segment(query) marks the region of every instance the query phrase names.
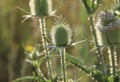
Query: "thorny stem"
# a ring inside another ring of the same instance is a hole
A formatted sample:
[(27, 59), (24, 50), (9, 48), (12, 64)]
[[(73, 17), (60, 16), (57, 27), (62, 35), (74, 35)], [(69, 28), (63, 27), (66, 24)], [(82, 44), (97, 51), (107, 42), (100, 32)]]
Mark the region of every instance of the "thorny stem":
[(99, 55), (98, 58), (99, 58), (101, 62), (100, 62), (102, 66), (102, 70), (104, 75), (106, 76), (105, 68), (104, 64), (105, 66), (104, 61), (104, 59), (100, 50), (99, 45), (97, 39), (96, 32), (94, 27), (93, 18), (90, 14), (90, 12), (91, 12), (86, 0), (82, 0), (83, 3), (86, 9), (86, 11), (89, 16), (89, 20), (91, 25), (91, 29), (93, 34), (93, 37), (97, 48), (98, 54)]
[(115, 77), (116, 75), (116, 68), (115, 63), (116, 63), (115, 59), (114, 46), (111, 44), (109, 44), (110, 50), (112, 61), (113, 74)]
[(46, 30), (45, 23), (45, 19), (46, 18), (43, 17), (39, 18), (40, 28), (40, 30), (42, 37), (43, 46), (45, 46), (45, 53), (44, 51), (47, 61), (46, 63), (48, 68), (48, 73), (51, 80), (54, 79), (52, 77), (52, 73), (51, 62), (49, 58), (49, 52), (47, 47), (46, 47), (48, 43), (47, 42), (46, 37), (45, 39), (46, 35)]
[(115, 77), (116, 75), (116, 66), (115, 63), (116, 65), (115, 57), (114, 48), (114, 44), (113, 46), (109, 39), (107, 32), (106, 31), (107, 40), (110, 50), (110, 52), (111, 60), (110, 60), (112, 64), (112, 73)]
[(67, 81), (66, 78), (67, 74), (66, 73), (66, 68), (65, 64), (66, 64), (65, 52), (65, 48), (64, 47), (60, 47), (60, 53), (61, 61), (62, 69), (62, 73), (63, 81), (66, 82)]
[(93, 18), (94, 17), (90, 16), (89, 17), (90, 22), (93, 35), (94, 40), (96, 44), (97, 49), (99, 56), (98, 56), (100, 59), (102, 67), (103, 73), (105, 76), (106, 74), (105, 69), (104, 64), (105, 66), (104, 61), (104, 59), (100, 50), (99, 45), (97, 39), (96, 33), (93, 22)]
[[(34, 63), (33, 70), (34, 70), (36, 75), (42, 78), (43, 81), (46, 82), (46, 79), (39, 68), (38, 63), (38, 61), (34, 61)], [(37, 82), (40, 82), (40, 78), (39, 81)]]

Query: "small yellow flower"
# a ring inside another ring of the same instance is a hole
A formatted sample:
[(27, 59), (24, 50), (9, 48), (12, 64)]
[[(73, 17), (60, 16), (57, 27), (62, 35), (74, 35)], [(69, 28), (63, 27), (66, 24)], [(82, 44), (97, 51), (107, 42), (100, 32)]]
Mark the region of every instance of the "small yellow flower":
[(35, 47), (31, 45), (27, 45), (24, 47), (25, 51), (30, 52), (32, 52), (35, 48)]

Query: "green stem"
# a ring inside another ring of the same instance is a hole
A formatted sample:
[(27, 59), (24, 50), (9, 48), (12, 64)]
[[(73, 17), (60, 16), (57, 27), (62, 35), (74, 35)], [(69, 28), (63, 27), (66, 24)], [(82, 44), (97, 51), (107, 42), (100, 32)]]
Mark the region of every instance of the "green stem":
[(104, 59), (100, 50), (99, 45), (97, 39), (96, 32), (94, 27), (93, 18), (90, 14), (91, 14), (90, 7), (88, 5), (86, 0), (82, 0), (83, 3), (85, 7), (87, 13), (89, 17), (90, 25), (91, 23), (91, 28), (93, 35), (94, 40), (97, 48), (98, 54), (98, 59), (102, 62), (100, 62), (102, 66), (102, 70), (104, 75), (106, 76), (105, 68), (104, 64), (105, 66), (104, 61)]
[(110, 41), (108, 35), (107, 31), (106, 33), (107, 39), (108, 45), (109, 43), (110, 53), (112, 64), (112, 72), (115, 77), (116, 75), (116, 68), (115, 64), (116, 64), (115, 58), (115, 54), (114, 51), (115, 53), (114, 46)]
[(89, 17), (90, 22), (93, 35), (94, 40), (96, 44), (97, 50), (99, 55), (98, 58), (100, 59), (102, 67), (103, 74), (106, 76), (105, 68), (104, 64), (105, 66), (104, 61), (104, 59), (100, 50), (99, 45), (97, 39), (96, 33), (93, 22), (93, 18), (94, 17), (90, 16)]
[(46, 18), (43, 17), (39, 18), (40, 27), (40, 31), (42, 36), (42, 42), (44, 47), (45, 45), (45, 50), (44, 51), (47, 61), (46, 63), (48, 68), (48, 73), (51, 80), (52, 80), (52, 73), (51, 62), (49, 56), (49, 51), (47, 47), (46, 47), (48, 44), (46, 38), (46, 30), (45, 23), (45, 19)]
[[(42, 73), (38, 65), (38, 61), (34, 61), (34, 69), (36, 76), (41, 77), (42, 81), (46, 82), (47, 81), (43, 74)], [(40, 77), (39, 80), (38, 82), (40, 82)]]
[(66, 77), (67, 76), (66, 71), (66, 64), (65, 66), (66, 62), (65, 52), (65, 48), (64, 47), (60, 47), (60, 55), (61, 59), (62, 71), (63, 81), (66, 82), (67, 82)]
[(114, 46), (111, 44), (109, 44), (110, 50), (111, 55), (112, 63), (113, 75), (116, 76), (116, 68), (115, 63), (116, 63), (115, 59)]

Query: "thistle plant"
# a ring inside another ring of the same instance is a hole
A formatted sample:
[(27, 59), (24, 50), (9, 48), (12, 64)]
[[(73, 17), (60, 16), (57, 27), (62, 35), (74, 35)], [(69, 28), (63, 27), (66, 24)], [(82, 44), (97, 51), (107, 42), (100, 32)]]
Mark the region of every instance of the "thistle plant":
[(94, 26), (93, 15), (96, 11), (99, 6), (102, 2), (102, 0), (95, 0), (97, 1), (93, 0), (89, 2), (86, 0), (82, 0), (82, 2), (84, 5), (86, 9), (86, 11), (88, 15), (88, 16), (91, 26), (90, 26), (93, 34), (93, 38), (96, 45), (98, 56), (98, 61), (100, 61), (100, 63), (102, 66), (102, 70), (105, 76), (105, 69), (104, 64), (104, 60), (102, 56), (102, 54), (100, 50), (99, 44), (97, 39), (95, 27)]
[[(117, 13), (117, 16), (114, 9), (113, 12), (102, 12), (99, 16), (98, 21), (96, 25), (94, 25), (94, 15), (98, 7), (101, 3), (102, 0), (101, 1), (99, 0), (93, 0), (89, 1), (85, 0), (82, 0), (82, 2), (87, 12), (89, 20), (90, 20), (91, 28), (93, 35), (93, 37), (95, 44), (98, 56), (98, 60), (102, 68), (101, 70), (98, 66), (98, 69), (94, 68), (94, 67), (91, 69), (89, 69), (85, 66), (80, 63), (80, 61), (75, 58), (70, 57), (72, 56), (67, 56), (67, 59), (72, 63), (78, 67), (80, 68), (91, 76), (99, 82), (119, 82), (119, 73), (117, 67), (116, 69), (117, 63), (117, 58), (115, 50), (115, 44), (119, 44), (119, 18)], [(107, 45), (108, 45), (109, 59), (109, 63), (110, 67), (111, 68), (107, 69), (107, 64), (105, 63), (103, 54), (101, 46), (98, 41), (98, 36), (96, 32), (98, 29), (100, 32), (101, 38), (100, 38), (102, 45), (103, 43), (102, 47), (106, 46)], [(111, 72), (106, 72), (109, 70), (111, 70)], [(119, 0), (116, 1), (119, 2)]]
[(114, 54), (116, 54), (114, 50), (114, 45), (112, 45), (119, 42), (119, 30), (120, 26), (119, 28), (120, 19), (115, 16), (113, 12), (107, 11), (109, 12), (101, 12), (100, 16), (99, 17), (99, 21), (96, 26), (99, 30), (101, 34), (102, 43), (105, 45), (107, 45), (108, 44), (110, 48), (110, 52), (111, 56), (110, 57), (110, 61), (112, 61), (111, 64), (113, 69), (111, 69), (113, 74), (114, 74), (115, 77), (116, 73), (116, 68), (117, 62), (116, 55)]
[[(35, 74), (32, 76), (17, 79), (15, 82), (26, 79), (31, 79), (36, 82), (73, 82), (73, 80), (70, 80), (67, 73), (67, 69), (68, 61), (70, 64), (74, 64), (75, 67), (77, 67), (86, 73), (92, 78), (93, 78), (98, 82), (119, 82), (120, 80), (120, 71), (117, 67), (118, 63), (118, 55), (120, 55), (116, 53), (116, 49), (120, 44), (120, 16), (119, 12), (120, 6), (120, 0), (115, 0), (115, 6), (109, 10), (102, 10), (99, 14), (96, 20), (98, 21), (93, 20), (97, 10), (101, 4), (102, 4), (103, 0), (81, 0), (86, 10), (89, 19), (91, 32), (92, 34), (93, 40), (84, 40), (73, 43), (73, 36), (72, 31), (69, 24), (67, 23), (66, 19), (61, 16), (56, 16), (55, 13), (63, 4), (65, 0), (61, 0), (60, 4), (58, 6), (55, 10), (52, 10), (52, 1), (50, 0), (30, 0), (29, 4), (31, 13), (30, 15), (25, 15), (25, 20), (30, 17), (36, 17), (39, 22), (39, 27), (41, 35), (42, 40), (41, 38), (42, 43), (43, 51), (39, 52), (38, 44), (34, 49), (33, 47), (32, 51), (26, 53), (28, 57), (26, 60), (28, 62), (33, 66)], [(66, 52), (66, 48), (70, 47), (77, 44), (81, 43), (83, 42), (94, 43), (93, 49), (94, 48), (96, 52), (96, 58), (98, 62), (93, 65), (94, 66), (89, 67), (83, 64), (80, 59), (78, 59), (75, 57), (71, 55)], [(55, 58), (56, 54), (52, 56), (54, 50), (59, 51), (58, 53), (59, 55), (61, 64), (60, 65), (59, 72), (56, 72), (58, 71), (52, 69), (52, 57)], [(48, 16), (52, 16), (54, 19), (55, 17), (54, 24), (51, 29), (50, 33), (47, 34), (46, 17), (50, 17)], [(40, 66), (43, 61), (46, 61), (47, 70), (48, 74), (48, 77), (45, 77), (40, 68)], [(109, 57), (106, 57), (110, 60), (106, 63), (105, 58), (103, 50), (105, 49), (105, 47), (108, 55), (109, 53)], [(50, 35), (51, 40), (51, 44), (47, 39), (48, 39), (47, 35)], [(59, 77), (63, 77), (60, 80)], [(52, 72), (55, 71), (55, 73)], [(74, 81), (77, 82), (77, 80)]]
[[(70, 78), (69, 80), (68, 78), (67, 75), (68, 77), (66, 70), (67, 66), (66, 68), (67, 62), (66, 64), (66, 58), (68, 58), (67, 56), (66, 49), (67, 48), (75, 45), (81, 43), (86, 42), (86, 40), (84, 40), (76, 42), (73, 43), (72, 40), (72, 29), (71, 31), (70, 26), (65, 19), (64, 17), (63, 19), (61, 15), (60, 17), (58, 17), (56, 18), (53, 26), (51, 30), (51, 35), (52, 43), (53, 45), (52, 46), (53, 50), (52, 48), (53, 51), (56, 47), (59, 51), (59, 53), (61, 60), (62, 74), (62, 81), (65, 82), (69, 82), (70, 81), (71, 82)], [(68, 60), (70, 59), (67, 59)]]
[[(46, 65), (48, 68), (48, 73), (49, 77), (51, 80), (51, 82), (53, 78), (52, 77), (52, 72), (51, 63), (49, 51), (47, 47), (45, 47), (49, 44), (48, 43), (46, 39), (47, 35), (46, 30), (45, 17), (49, 16), (53, 16), (58, 9), (62, 6), (65, 0), (61, 0), (61, 1), (56, 9), (52, 11), (52, 1), (50, 0), (30, 0), (29, 3), (30, 11), (31, 11), (30, 15), (23, 15), (25, 16), (22, 16), (26, 18), (21, 22), (23, 22), (29, 18), (34, 17), (36, 17), (37, 18), (39, 22), (39, 26), (40, 30), (42, 37), (41, 35), (42, 39), (42, 46), (44, 46), (44, 50), (43, 49), (42, 55), (43, 53), (44, 52), (46, 59), (47, 60)], [(40, 55), (42, 54), (38, 53), (38, 50), (36, 53), (36, 50), (34, 50), (30, 53), (29, 54), (29, 60), (28, 58), (27, 62), (32, 63), (33, 67), (35, 67), (36, 70), (34, 71), (36, 72), (38, 77), (41, 77), (41, 75), (43, 79), (44, 77), (39, 67), (40, 66), (39, 61), (39, 59), (38, 61)], [(23, 11), (25, 10), (20, 8), (18, 9), (21, 9)], [(45, 79), (42, 80), (45, 81)], [(32, 62), (31, 60), (32, 58)], [(40, 81), (39, 79), (38, 81)]]
[[(33, 15), (37, 16), (37, 17), (39, 21), (39, 26), (40, 30), (42, 37), (41, 35), (42, 39), (42, 45), (44, 46), (48, 46), (46, 45), (48, 44), (45, 38), (46, 36), (47, 38), (46, 32), (45, 19), (45, 15), (46, 17), (49, 13), (50, 12), (52, 11), (52, 3), (51, 2), (53, 1), (49, 0), (30, 0), (29, 4), (31, 12), (32, 15), (35, 16)], [(47, 59), (46, 66), (47, 64), (48, 69), (48, 73), (50, 78), (52, 79), (52, 73), (51, 62), (49, 58), (49, 52), (47, 48), (45, 47), (45, 51), (44, 52)]]
[[(94, 24), (93, 17), (96, 10), (100, 4), (101, 2), (99, 4), (99, 1), (91, 0), (93, 1), (82, 0), (83, 3), (86, 9), (87, 13), (88, 14), (91, 26), (91, 28), (93, 35), (93, 39), (94, 39), (98, 54), (98, 61), (100, 62), (102, 69), (103, 70), (99, 69), (98, 71), (99, 71), (98, 73), (94, 75), (95, 72), (93, 72), (88, 69), (85, 69), (85, 67), (81, 65), (77, 64), (81, 69), (87, 73), (92, 72), (92, 76), (98, 81), (101, 82), (119, 82), (119, 79), (117, 70), (116, 65), (117, 67), (117, 60), (115, 50), (115, 45), (113, 44), (117, 43), (118, 45), (119, 41), (119, 19), (116, 15), (115, 17), (115, 12), (113, 9), (114, 12), (102, 12), (99, 16), (98, 21), (96, 25), (97, 26), (94, 26)], [(97, 36), (95, 27), (97, 28), (98, 28), (101, 34), (100, 35), (102, 36), (101, 39), (103, 46), (108, 45), (109, 47), (109, 52), (108, 50), (110, 57), (109, 56), (110, 60), (109, 58), (111, 68), (110, 69), (112, 73), (112, 76), (114, 77), (111, 78), (111, 74), (108, 74), (106, 71), (106, 65), (104, 61), (104, 57), (99, 44)], [(102, 76), (101, 80), (95, 77), (97, 77), (97, 76), (101, 77)], [(75, 62), (71, 60), (72, 63), (76, 64)], [(120, 0), (116, 0), (117, 4), (119, 1)], [(110, 79), (110, 77), (112, 81), (108, 80)], [(93, 70), (95, 71), (95, 69)], [(100, 72), (101, 70), (101, 74)]]
[(62, 77), (64, 82), (67, 82), (67, 78), (66, 75), (67, 77), (66, 68), (66, 60), (65, 53), (66, 55), (65, 50), (65, 48), (70, 44), (72, 35), (71, 33), (71, 29), (70, 29), (68, 24), (67, 24), (65, 20), (64, 21), (61, 17), (55, 20), (55, 24), (52, 29), (51, 32), (51, 34), (52, 42), (54, 46), (59, 48), (60, 57), (61, 57), (62, 72)]
[(49, 44), (48, 43), (46, 39), (47, 35), (46, 30), (46, 21), (45, 20), (47, 19), (44, 19), (48, 16), (54, 16), (55, 13), (58, 9), (59, 8), (61, 7), (65, 0), (62, 0), (58, 7), (54, 10), (52, 12), (52, 1), (50, 0), (30, 0), (29, 4), (31, 12), (31, 16), (35, 17), (33, 16), (37, 17), (37, 18), (39, 22), (39, 26), (40, 30), (42, 37), (41, 35), (42, 39), (42, 45), (45, 46), (44, 53), (47, 59), (47, 63), (46, 64), (48, 68), (48, 74), (51, 79), (52, 79), (52, 71), (51, 64), (52, 64), (50, 59), (49, 56), (49, 51), (47, 47), (45, 47)]

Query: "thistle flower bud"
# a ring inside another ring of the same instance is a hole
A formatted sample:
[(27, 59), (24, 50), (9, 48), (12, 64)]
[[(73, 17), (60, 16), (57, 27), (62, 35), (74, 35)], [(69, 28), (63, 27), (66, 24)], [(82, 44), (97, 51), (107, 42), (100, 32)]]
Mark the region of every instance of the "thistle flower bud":
[(60, 19), (59, 17), (56, 21), (55, 19), (55, 24), (51, 30), (51, 34), (52, 42), (55, 46), (60, 47), (64, 47), (70, 44), (71, 40), (72, 34), (71, 30), (69, 26), (63, 18), (63, 21), (61, 16)]
[(103, 11), (99, 14), (98, 19), (99, 19), (96, 25), (97, 29), (98, 29), (101, 36), (102, 37), (98, 37), (102, 39), (102, 43), (101, 41), (102, 44), (107, 44), (109, 39), (110, 44), (111, 43), (118, 43), (119, 42), (119, 38), (120, 36), (119, 36), (120, 22), (120, 18), (117, 18), (114, 14), (114, 13), (110, 11), (108, 12), (103, 12)]
[(49, 14), (52, 10), (52, 1), (50, 0), (30, 0), (29, 4), (31, 13), (33, 15), (40, 16), (44, 16), (48, 15), (48, 12)]

